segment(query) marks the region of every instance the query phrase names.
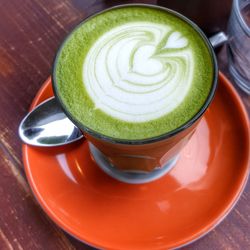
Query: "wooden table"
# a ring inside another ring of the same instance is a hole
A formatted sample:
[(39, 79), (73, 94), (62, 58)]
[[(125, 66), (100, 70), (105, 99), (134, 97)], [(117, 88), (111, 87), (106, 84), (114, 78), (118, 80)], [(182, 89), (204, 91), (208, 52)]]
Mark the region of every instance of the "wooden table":
[[(20, 121), (27, 112), (33, 98), (43, 82), (50, 75), (53, 58), (60, 43), (66, 34), (81, 20), (88, 15), (109, 6), (116, 4), (122, 1), (54, 0), (0, 0), (0, 7), (0, 125), (0, 250), (11, 249), (92, 249), (69, 236), (54, 224), (40, 208), (31, 192), (26, 179), (23, 168), (21, 150), (21, 143), (17, 132)], [(242, 196), (234, 209), (220, 225), (205, 237), (185, 248), (190, 249), (250, 249), (250, 185), (248, 184)], [(227, 74), (227, 61), (224, 48), (218, 54), (220, 69)], [(239, 90), (239, 92), (247, 106), (248, 112), (250, 112), (250, 102), (249, 97)], [(155, 1), (139, 1), (149, 3)]]

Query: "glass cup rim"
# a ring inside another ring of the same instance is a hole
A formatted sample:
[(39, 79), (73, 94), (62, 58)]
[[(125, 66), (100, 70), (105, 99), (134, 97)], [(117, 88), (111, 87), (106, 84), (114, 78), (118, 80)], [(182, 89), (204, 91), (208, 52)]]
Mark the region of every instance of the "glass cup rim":
[(234, 0), (233, 3), (233, 10), (231, 11), (235, 12), (236, 15), (240, 24), (240, 25), (245, 33), (249, 36), (250, 36), (250, 26), (249, 28), (246, 22), (241, 13), (241, 8), (240, 4), (241, 0)]
[[(161, 6), (149, 4), (138, 4), (123, 4), (114, 6), (97, 12), (85, 18), (68, 33), (61, 43), (55, 55), (52, 67), (52, 86), (55, 97), (58, 102), (62, 108), (68, 118), (80, 129), (93, 137), (113, 144), (136, 145), (142, 145), (156, 142), (164, 140), (174, 136), (179, 133), (187, 129), (193, 125), (204, 113), (213, 99), (215, 94), (216, 89), (218, 84), (218, 66), (216, 57), (212, 46), (209, 40), (202, 30), (192, 21), (183, 15), (175, 11)], [(180, 126), (172, 130), (160, 135), (148, 138), (142, 139), (122, 139), (109, 136), (100, 133), (86, 126), (73, 117), (66, 107), (63, 102), (59, 96), (56, 81), (55, 72), (57, 61), (61, 51), (63, 48), (65, 43), (76, 30), (86, 22), (92, 18), (105, 12), (109, 11), (113, 9), (123, 8), (125, 7), (145, 7), (159, 9), (167, 12), (172, 14), (176, 16), (190, 25), (200, 35), (207, 47), (209, 51), (211, 58), (213, 66), (213, 80), (210, 91), (207, 98), (204, 103), (196, 114), (186, 122)]]

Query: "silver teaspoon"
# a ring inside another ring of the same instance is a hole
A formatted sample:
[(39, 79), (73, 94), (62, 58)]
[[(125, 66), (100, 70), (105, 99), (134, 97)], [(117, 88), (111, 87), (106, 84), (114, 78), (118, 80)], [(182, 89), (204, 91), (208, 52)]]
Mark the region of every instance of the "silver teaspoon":
[(35, 146), (46, 147), (59, 146), (68, 144), (76, 141), (83, 138), (83, 134), (66, 116), (57, 102), (54, 97), (53, 97), (45, 101), (40, 104), (24, 117), (19, 127), (19, 135), (22, 141), (27, 144)]

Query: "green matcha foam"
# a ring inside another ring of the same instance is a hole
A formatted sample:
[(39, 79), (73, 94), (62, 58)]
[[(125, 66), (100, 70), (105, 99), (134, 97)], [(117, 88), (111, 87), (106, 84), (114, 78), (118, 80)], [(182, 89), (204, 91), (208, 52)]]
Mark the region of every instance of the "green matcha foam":
[(205, 43), (198, 33), (190, 25), (171, 14), (162, 10), (146, 7), (133, 6), (113, 9), (93, 17), (81, 25), (71, 34), (58, 54), (55, 70), (56, 88), (59, 97), (70, 114), (79, 123), (95, 131), (108, 136), (121, 139), (144, 139), (154, 137), (168, 132), (182, 125), (192, 118), (200, 109), (209, 95), (213, 79), (213, 66), (211, 56)]

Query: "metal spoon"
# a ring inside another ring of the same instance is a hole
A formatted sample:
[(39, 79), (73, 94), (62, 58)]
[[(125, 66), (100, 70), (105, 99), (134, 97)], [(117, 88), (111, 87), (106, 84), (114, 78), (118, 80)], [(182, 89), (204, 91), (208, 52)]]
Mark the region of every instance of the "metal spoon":
[[(82, 133), (66, 116), (53, 96), (39, 105), (24, 117), (19, 127), (19, 135), (23, 142), (30, 145), (45, 147), (59, 146), (68, 144), (76, 141), (84, 137)], [(213, 36), (209, 39), (213, 47), (216, 48), (223, 44), (227, 41), (227, 37), (224, 32), (219, 32)]]
[(21, 123), (19, 127), (19, 135), (23, 142), (30, 145), (45, 147), (58, 146), (65, 145), (76, 141), (84, 137), (79, 129), (67, 118), (65, 114), (60, 107), (54, 97), (53, 97), (38, 105), (38, 106), (25, 116)]

